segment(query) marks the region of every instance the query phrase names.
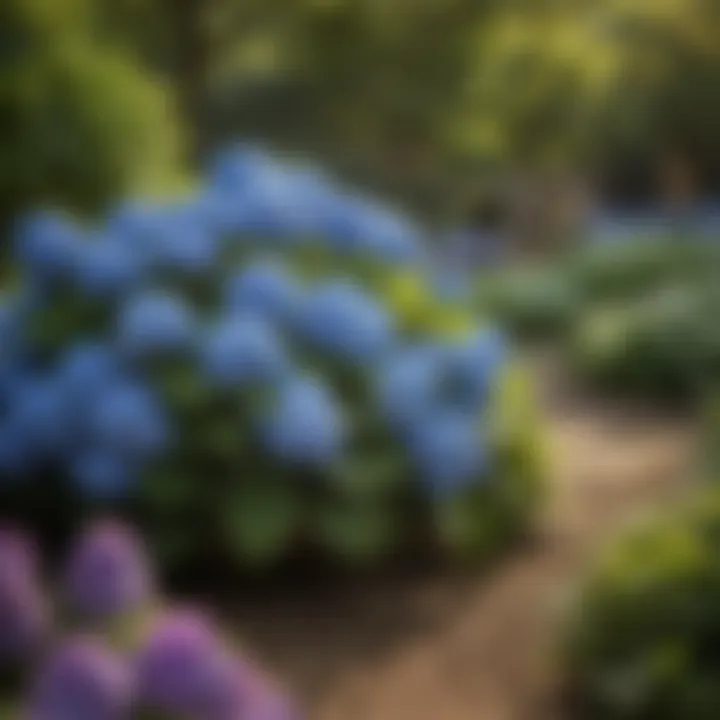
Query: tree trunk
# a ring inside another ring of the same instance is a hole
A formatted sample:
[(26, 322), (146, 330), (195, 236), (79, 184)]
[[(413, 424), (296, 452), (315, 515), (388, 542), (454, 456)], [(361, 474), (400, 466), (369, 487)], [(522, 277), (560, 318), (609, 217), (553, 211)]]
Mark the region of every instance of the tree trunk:
[(207, 0), (166, 0), (169, 11), (168, 15), (173, 24), (174, 48), (174, 65), (175, 83), (179, 107), (188, 137), (190, 159), (195, 165), (201, 161), (209, 142), (207, 116), (207, 93), (210, 69), (209, 54), (210, 49), (205, 18), (205, 10), (208, 4)]

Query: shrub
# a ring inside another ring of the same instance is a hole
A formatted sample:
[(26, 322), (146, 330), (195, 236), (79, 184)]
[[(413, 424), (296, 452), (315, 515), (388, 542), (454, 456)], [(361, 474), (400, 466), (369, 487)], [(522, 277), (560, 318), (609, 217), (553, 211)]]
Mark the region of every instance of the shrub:
[(22, 226), (17, 245), (25, 282), (6, 302), (3, 330), (5, 388), (0, 428), (0, 466), (11, 501), (33, 514), (33, 497), (45, 502), (49, 476), (61, 478), (64, 496), (52, 513), (74, 513), (80, 501), (126, 509), (137, 517), (164, 558), (189, 559), (210, 551), (241, 565), (266, 565), (308, 548), (348, 560), (375, 560), (424, 544), (468, 555), (483, 554), (525, 523), (542, 478), (531, 398), (501, 334), (477, 321), (469, 308), (424, 271), (423, 243), (413, 224), (370, 201), (352, 196), (307, 167), (280, 164), (249, 147), (223, 153), (196, 194), (168, 204), (128, 203), (113, 211), (102, 226), (86, 229), (56, 215), (35, 215)]
[(35, 0), (8, 0), (0, 10), (0, 43), (2, 55), (0, 74), (0, 233), (24, 210), (42, 203), (56, 204), (84, 211), (95, 211), (117, 195), (139, 185), (158, 190), (177, 173), (178, 136), (165, 93), (132, 62), (94, 38), (81, 2), (46, 3)]
[(89, 527), (70, 554), (62, 583), (61, 602), (53, 603), (44, 591), (37, 561), (24, 534), (15, 529), (3, 529), (0, 538), (0, 708), (9, 707), (34, 720), (125, 720), (148, 717), (244, 720), (288, 719), (298, 717), (287, 698), (244, 658), (239, 656), (220, 634), (209, 616), (195, 609), (164, 607), (158, 601), (144, 548), (130, 528), (115, 522), (102, 521)]
[(534, 267), (505, 271), (494, 279), (481, 277), (480, 305), (487, 308), (488, 312), (522, 340), (555, 340), (563, 338), (576, 321), (576, 315), (581, 309), (582, 296), (573, 277), (561, 263), (558, 267)]
[(557, 342), (571, 366), (595, 387), (623, 394), (662, 400), (686, 401), (697, 397), (720, 370), (720, 344), (714, 320), (720, 304), (716, 287), (720, 271), (720, 251), (716, 243), (694, 238), (668, 240), (638, 237), (625, 240), (583, 246), (552, 264), (520, 272), (510, 271), (491, 280), (491, 292), (481, 291), (480, 303), (485, 305), (521, 339)]
[(585, 586), (569, 633), (568, 666), (574, 699), (583, 718), (651, 718), (661, 720), (702, 720), (717, 717), (720, 710), (720, 695), (716, 680), (720, 670), (716, 648), (720, 624), (720, 565), (717, 551), (720, 527), (720, 496), (715, 488), (710, 488), (672, 517), (658, 520), (622, 539), (606, 555)]
[(663, 400), (677, 400), (698, 399), (720, 368), (720, 338), (715, 327), (714, 319), (718, 305), (704, 287), (696, 285), (671, 288), (631, 303), (592, 310), (584, 316), (584, 322), (578, 325), (570, 342), (571, 356), (580, 372), (601, 388)]

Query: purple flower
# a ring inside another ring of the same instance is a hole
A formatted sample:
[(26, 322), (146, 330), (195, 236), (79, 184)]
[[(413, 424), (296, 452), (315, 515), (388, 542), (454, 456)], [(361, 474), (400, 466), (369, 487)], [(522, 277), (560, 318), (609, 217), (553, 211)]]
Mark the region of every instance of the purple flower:
[(122, 661), (93, 639), (81, 637), (67, 641), (55, 651), (41, 672), (30, 701), (28, 720), (123, 720), (128, 717), (133, 697), (133, 684), (129, 670)]
[(116, 521), (99, 521), (88, 529), (80, 538), (71, 554), (66, 576), (66, 591), (72, 607), (81, 614), (96, 619), (103, 619), (122, 613), (127, 613), (137, 609), (148, 600), (152, 592), (152, 579), (145, 552), (138, 538), (131, 529)]
[(39, 585), (36, 552), (31, 542), (23, 533), (11, 528), (2, 528), (0, 532), (0, 663), (22, 661), (26, 659), (38, 649), (49, 628), (49, 613)]
[(179, 610), (166, 614), (151, 631), (137, 658), (135, 666), (139, 684), (139, 697), (143, 707), (155, 712), (203, 717), (209, 719), (210, 715), (200, 715), (208, 705), (226, 699), (228, 695), (228, 668), (223, 650), (216, 635), (214, 626), (206, 616), (193, 611)]
[(300, 716), (297, 710), (283, 693), (259, 673), (255, 672), (254, 677), (250, 678), (245, 675), (243, 713), (237, 717), (243, 720), (299, 720)]
[(0, 525), (0, 580), (8, 575), (30, 579), (36, 579), (38, 571), (38, 564), (37, 549), (32, 539), (18, 528)]

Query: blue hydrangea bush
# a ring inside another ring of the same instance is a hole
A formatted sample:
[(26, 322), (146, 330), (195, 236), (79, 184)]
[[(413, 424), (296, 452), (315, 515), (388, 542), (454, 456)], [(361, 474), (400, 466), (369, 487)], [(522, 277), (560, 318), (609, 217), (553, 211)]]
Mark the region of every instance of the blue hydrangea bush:
[(54, 593), (55, 603), (45, 588), (37, 552), (26, 534), (15, 527), (0, 528), (0, 712), (30, 720), (140, 720), (151, 717), (184, 720), (298, 720), (301, 716), (282, 690), (226, 641), (208, 614), (194, 608), (174, 607), (159, 597), (146, 551), (130, 527), (113, 520), (95, 521), (76, 541)]
[(17, 232), (17, 256), (21, 279), (0, 305), (0, 493), (27, 514), (52, 497), (52, 515), (105, 505), (133, 514), (165, 562), (224, 556), (239, 566), (263, 566), (306, 551), (365, 562), (423, 546), (474, 555), (483, 553), (524, 525), (542, 475), (533, 405), (501, 334), (473, 317), (460, 289), (431, 273), (426, 243), (413, 223), (369, 199), (356, 196), (310, 167), (281, 162), (252, 148), (239, 147), (219, 155), (194, 193), (164, 204), (125, 201), (95, 227), (80, 226), (57, 214), (37, 213), (22, 223)]

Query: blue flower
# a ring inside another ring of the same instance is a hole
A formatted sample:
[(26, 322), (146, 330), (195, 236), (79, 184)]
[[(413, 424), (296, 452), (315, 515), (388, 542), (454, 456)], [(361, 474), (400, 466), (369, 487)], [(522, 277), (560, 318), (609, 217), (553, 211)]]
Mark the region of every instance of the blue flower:
[(15, 348), (21, 337), (23, 315), (20, 311), (17, 295), (5, 295), (0, 297), (0, 357), (5, 358), (12, 355)]
[(381, 259), (397, 263), (407, 263), (419, 257), (420, 239), (418, 230), (407, 220), (388, 211), (383, 208), (377, 207), (367, 211), (364, 221), (365, 245), (369, 252)]
[(487, 468), (487, 449), (477, 422), (463, 414), (438, 409), (417, 422), (409, 440), (409, 448), (421, 477), (433, 494), (444, 496), (455, 492), (480, 479)]
[(83, 291), (94, 296), (107, 296), (126, 291), (140, 279), (143, 268), (143, 264), (129, 245), (120, 243), (116, 240), (105, 238), (89, 244), (84, 250), (78, 262), (76, 273), (77, 282)]
[(424, 346), (404, 349), (394, 353), (377, 371), (376, 379), (378, 403), (384, 416), (394, 425), (404, 429), (428, 412), (438, 400), (441, 394), (445, 369), (442, 354), (438, 348)]
[(29, 446), (38, 455), (47, 456), (65, 452), (74, 440), (77, 429), (76, 419), (70, 411), (61, 388), (53, 379), (43, 377), (24, 380), (17, 385), (10, 402), (11, 406), (7, 419), (10, 427), (14, 427), (25, 445)]
[(125, 202), (116, 208), (107, 218), (105, 224), (105, 234), (126, 245), (141, 256), (149, 252), (153, 239), (162, 228), (162, 218), (160, 206), (142, 201), (135, 200)]
[(272, 452), (283, 460), (300, 463), (325, 464), (336, 458), (341, 450), (345, 431), (345, 424), (339, 408), (327, 388), (315, 380), (303, 378), (294, 378), (281, 386), (267, 420), (265, 438)]
[(449, 349), (451, 370), (457, 391), (460, 395), (476, 405), (483, 403), (487, 398), (498, 371), (501, 367), (507, 355), (506, 343), (503, 334), (495, 330), (487, 329), (478, 332), (463, 342)]
[(18, 227), (16, 237), (16, 247), (19, 260), (35, 276), (42, 280), (48, 280), (69, 277), (74, 269), (81, 247), (78, 230), (65, 218), (58, 214), (46, 211), (29, 216)]
[(337, 194), (332, 203), (325, 224), (325, 229), (334, 247), (341, 251), (366, 253), (373, 257), (392, 262), (407, 262), (418, 257), (421, 244), (418, 231), (405, 219), (392, 213), (378, 204), (362, 198)]
[(211, 332), (203, 349), (203, 362), (205, 373), (215, 383), (221, 385), (230, 385), (236, 383), (250, 383), (277, 379), (285, 370), (286, 360), (281, 341), (272, 325), (260, 316), (245, 314), (227, 318), (220, 322)]
[(169, 430), (163, 408), (152, 393), (140, 385), (128, 382), (122, 382), (108, 388), (104, 393), (98, 395), (95, 405), (89, 417), (91, 439), (100, 447), (123, 454), (132, 459), (154, 455), (165, 449), (169, 440)]
[(82, 453), (74, 460), (70, 469), (70, 474), (77, 488), (84, 494), (94, 499), (114, 499), (123, 496), (134, 480), (137, 470), (127, 458), (117, 452), (95, 448)]
[(144, 357), (187, 349), (192, 342), (194, 329), (191, 314), (184, 304), (177, 298), (169, 294), (157, 291), (147, 291), (129, 299), (120, 310), (117, 329), (119, 347), (126, 354), (133, 357)]
[(149, 242), (152, 259), (158, 268), (176, 271), (187, 274), (195, 274), (207, 272), (211, 269), (217, 257), (220, 238), (209, 223), (205, 224), (202, 209), (191, 201), (164, 209), (161, 218), (161, 223)]
[(296, 311), (300, 297), (300, 291), (296, 282), (280, 264), (268, 262), (256, 262), (229, 278), (225, 291), (225, 301), (229, 308), (256, 311), (280, 319), (288, 318)]
[(37, 459), (29, 439), (21, 427), (11, 418), (5, 418), (0, 424), (0, 481), (8, 476), (22, 475), (32, 468)]
[(254, 181), (255, 177), (273, 163), (269, 156), (258, 147), (248, 144), (239, 144), (221, 151), (212, 159), (207, 173), (210, 184), (214, 187), (223, 191), (236, 193), (245, 189)]
[(75, 408), (77, 401), (87, 400), (114, 382), (118, 380), (121, 375), (121, 366), (119, 360), (110, 347), (100, 342), (90, 341), (82, 341), (67, 349), (60, 358), (57, 366), (56, 373), (57, 382), (70, 403)]
[(393, 332), (391, 320), (383, 307), (350, 283), (339, 281), (320, 286), (309, 297), (302, 311), (302, 331), (308, 340), (322, 349), (349, 360), (363, 362), (376, 359), (391, 346)]

